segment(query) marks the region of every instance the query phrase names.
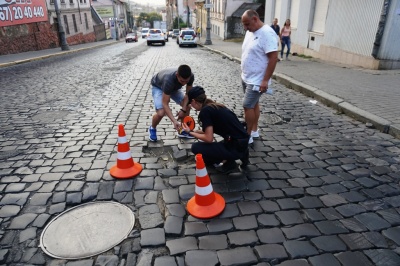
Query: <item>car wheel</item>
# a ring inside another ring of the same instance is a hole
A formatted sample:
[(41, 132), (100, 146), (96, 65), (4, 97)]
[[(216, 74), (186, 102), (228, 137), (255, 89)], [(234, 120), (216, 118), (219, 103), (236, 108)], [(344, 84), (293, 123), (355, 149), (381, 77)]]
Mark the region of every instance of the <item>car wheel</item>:
[(149, 42), (147, 42), (147, 45), (150, 46), (152, 44)]
[(182, 47), (184, 45), (180, 44), (179, 43), (179, 47)]
[(194, 47), (197, 47), (197, 44), (194, 44)]
[(165, 42), (162, 42), (162, 45), (165, 46)]

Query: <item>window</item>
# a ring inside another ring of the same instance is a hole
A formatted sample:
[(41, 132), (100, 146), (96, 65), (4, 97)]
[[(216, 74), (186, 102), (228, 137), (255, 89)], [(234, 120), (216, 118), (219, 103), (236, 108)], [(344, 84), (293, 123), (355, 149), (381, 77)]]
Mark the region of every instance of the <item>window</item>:
[(67, 16), (65, 15), (63, 16), (64, 20), (64, 25), (66, 34), (70, 34), (68, 22)]
[(65, 4), (65, 0), (61, 0), (61, 2), (60, 0), (61, 4)]
[(72, 16), (74, 28), (75, 33), (79, 32), (78, 31), (76, 21), (75, 14), (72, 14)]
[(328, 8), (329, 4), (329, 0), (318, 0), (317, 2), (316, 0), (315, 7), (314, 16), (312, 30), (313, 32), (324, 33), (325, 29), (325, 25), (326, 21)]
[(89, 29), (88, 21), (87, 17), (87, 13), (84, 13), (85, 22), (86, 28), (87, 29)]
[(74, 1), (72, 0), (69, 1), (70, 4), (74, 4)]

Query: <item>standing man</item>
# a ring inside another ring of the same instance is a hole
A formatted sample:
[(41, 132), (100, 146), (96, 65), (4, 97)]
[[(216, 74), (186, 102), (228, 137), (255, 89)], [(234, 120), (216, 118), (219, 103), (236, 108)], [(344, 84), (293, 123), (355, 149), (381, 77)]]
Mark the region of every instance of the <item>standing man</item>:
[[(194, 76), (189, 65), (182, 65), (177, 68), (170, 68), (162, 70), (153, 76), (151, 82), (153, 99), (156, 112), (152, 117), (152, 122), (149, 131), (149, 141), (157, 141), (157, 136), (156, 127), (166, 114), (173, 124), (175, 129), (179, 132), (178, 137), (194, 138), (184, 131), (180, 132), (181, 128), (181, 122), (177, 121), (188, 115), (190, 110), (187, 105), (188, 101), (187, 93), (192, 87), (194, 80)], [(175, 118), (169, 106), (170, 98), (182, 107)], [(186, 91), (184, 92), (182, 88), (186, 84)]]
[(247, 124), (247, 130), (250, 137), (249, 144), (253, 142), (253, 138), (259, 138), (258, 125), (260, 114), (259, 100), (261, 95), (267, 91), (268, 87), (271, 83), (271, 78), (276, 66), (278, 57), (278, 51), (276, 34), (271, 27), (263, 24), (259, 17), (258, 13), (254, 10), (246, 10), (242, 16), (241, 20), (246, 32), (242, 47), (241, 68), (242, 72), (241, 76), (244, 93), (244, 98), (243, 103), (245, 120)]

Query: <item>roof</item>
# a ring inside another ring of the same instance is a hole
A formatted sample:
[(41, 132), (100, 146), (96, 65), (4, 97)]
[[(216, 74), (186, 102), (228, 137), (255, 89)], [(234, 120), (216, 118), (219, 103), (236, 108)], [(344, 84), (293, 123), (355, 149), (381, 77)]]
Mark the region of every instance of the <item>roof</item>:
[(257, 10), (263, 5), (259, 3), (243, 3), (234, 13), (233, 11), (232, 17), (237, 17), (241, 18), (244, 12), (249, 9)]

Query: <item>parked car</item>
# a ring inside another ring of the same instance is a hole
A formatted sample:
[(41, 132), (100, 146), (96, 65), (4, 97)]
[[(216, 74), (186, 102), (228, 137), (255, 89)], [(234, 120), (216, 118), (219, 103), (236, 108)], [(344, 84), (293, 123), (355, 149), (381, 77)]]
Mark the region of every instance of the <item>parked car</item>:
[(131, 42), (136, 42), (138, 41), (138, 37), (136, 32), (134, 33), (128, 33), (125, 38), (126, 43)]
[(173, 31), (171, 30), (169, 31), (168, 32), (168, 36), (172, 38), (173, 34)]
[(177, 43), (178, 43), (180, 47), (184, 46), (184, 45), (197, 47), (197, 36), (195, 30), (191, 29), (182, 29), (177, 39)]
[(177, 37), (179, 34), (179, 29), (173, 29), (172, 38), (177, 38)]
[(149, 31), (149, 28), (142, 28), (141, 35), (142, 33), (142, 38), (146, 38)]
[(161, 29), (150, 29), (148, 33), (146, 39), (147, 37), (147, 45), (150, 45), (156, 43), (161, 43), (162, 45), (166, 45), (165, 44), (164, 34), (163, 34)]

